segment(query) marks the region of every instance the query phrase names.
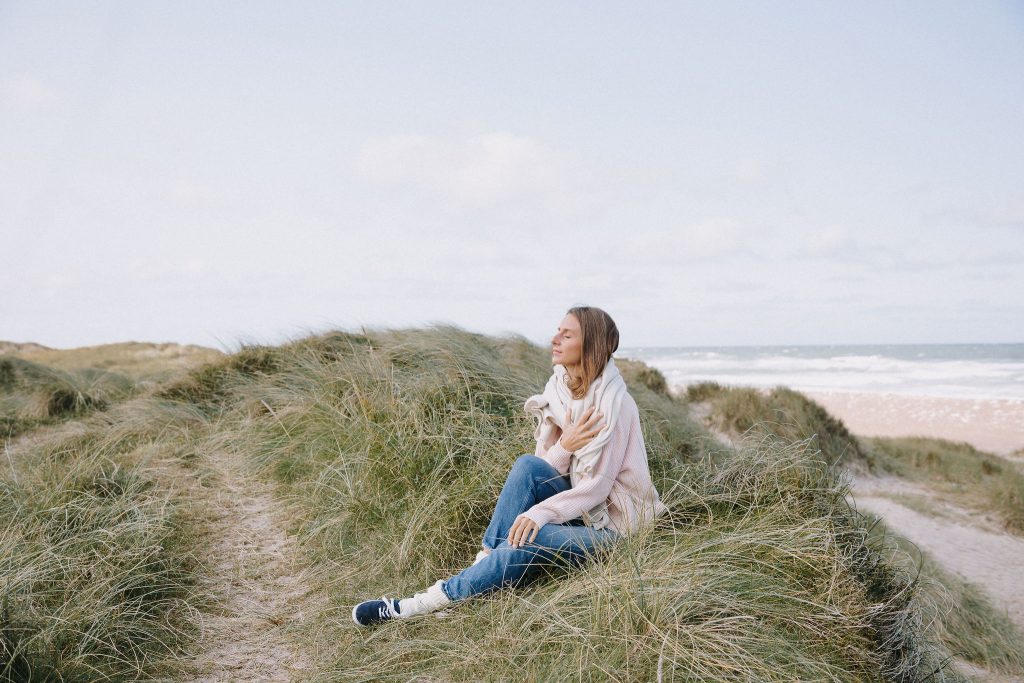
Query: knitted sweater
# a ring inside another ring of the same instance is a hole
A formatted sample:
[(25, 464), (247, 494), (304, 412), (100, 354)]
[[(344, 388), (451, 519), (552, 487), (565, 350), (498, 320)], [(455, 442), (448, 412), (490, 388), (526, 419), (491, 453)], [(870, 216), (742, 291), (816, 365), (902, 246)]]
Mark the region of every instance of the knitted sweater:
[[(667, 511), (651, 481), (637, 405), (628, 392), (621, 403), (621, 413), (614, 430), (596, 462), (591, 476), (579, 482), (576, 486), (537, 503), (523, 513), (540, 527), (548, 523), (560, 524), (579, 517), (603, 501), (607, 501), (611, 527), (623, 535), (637, 530), (644, 524)], [(568, 474), (572, 455), (562, 447), (560, 440), (550, 445), (537, 441), (535, 453), (562, 474)]]

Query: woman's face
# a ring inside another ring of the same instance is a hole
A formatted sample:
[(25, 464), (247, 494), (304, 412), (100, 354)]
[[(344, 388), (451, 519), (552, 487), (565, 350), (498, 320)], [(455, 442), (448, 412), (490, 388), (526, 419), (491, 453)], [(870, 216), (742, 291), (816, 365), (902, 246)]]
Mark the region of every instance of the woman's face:
[(552, 363), (567, 366), (575, 366), (581, 364), (583, 343), (581, 329), (578, 321), (574, 315), (567, 314), (561, 322), (552, 340)]

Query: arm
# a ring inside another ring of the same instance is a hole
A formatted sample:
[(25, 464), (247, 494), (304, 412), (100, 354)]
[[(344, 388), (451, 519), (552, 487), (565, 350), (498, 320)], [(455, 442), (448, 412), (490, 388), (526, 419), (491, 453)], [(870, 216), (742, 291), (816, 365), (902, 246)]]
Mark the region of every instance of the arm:
[[(625, 455), (628, 438), (634, 420), (638, 419), (638, 415), (624, 409), (609, 440), (605, 445), (595, 464), (592, 476), (577, 483), (577, 486), (554, 495), (536, 504), (522, 514), (540, 527), (548, 523), (560, 524), (580, 516), (597, 505), (606, 500), (622, 466)], [(556, 444), (547, 452), (560, 447)]]
[(567, 474), (569, 469), (571, 453), (561, 446), (560, 438), (562, 431), (560, 427), (555, 426), (552, 435), (547, 444), (543, 444), (538, 440), (535, 455), (543, 459), (561, 474)]

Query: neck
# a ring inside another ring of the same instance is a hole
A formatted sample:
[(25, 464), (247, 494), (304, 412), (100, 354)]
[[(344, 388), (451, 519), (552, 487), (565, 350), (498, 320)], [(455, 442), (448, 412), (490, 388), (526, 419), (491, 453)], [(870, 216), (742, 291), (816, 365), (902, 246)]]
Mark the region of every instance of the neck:
[(568, 375), (574, 380), (578, 380), (582, 375), (582, 369), (581, 365), (564, 365)]

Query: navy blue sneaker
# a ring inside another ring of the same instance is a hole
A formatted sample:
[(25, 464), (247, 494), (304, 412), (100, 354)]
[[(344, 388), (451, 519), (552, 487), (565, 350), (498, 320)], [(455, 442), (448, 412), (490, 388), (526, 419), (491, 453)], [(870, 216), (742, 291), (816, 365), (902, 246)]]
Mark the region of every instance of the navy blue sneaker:
[(372, 600), (361, 602), (353, 608), (352, 615), (353, 621), (360, 626), (371, 626), (384, 621), (399, 617), (399, 599), (389, 599), (385, 596), (378, 600)]

